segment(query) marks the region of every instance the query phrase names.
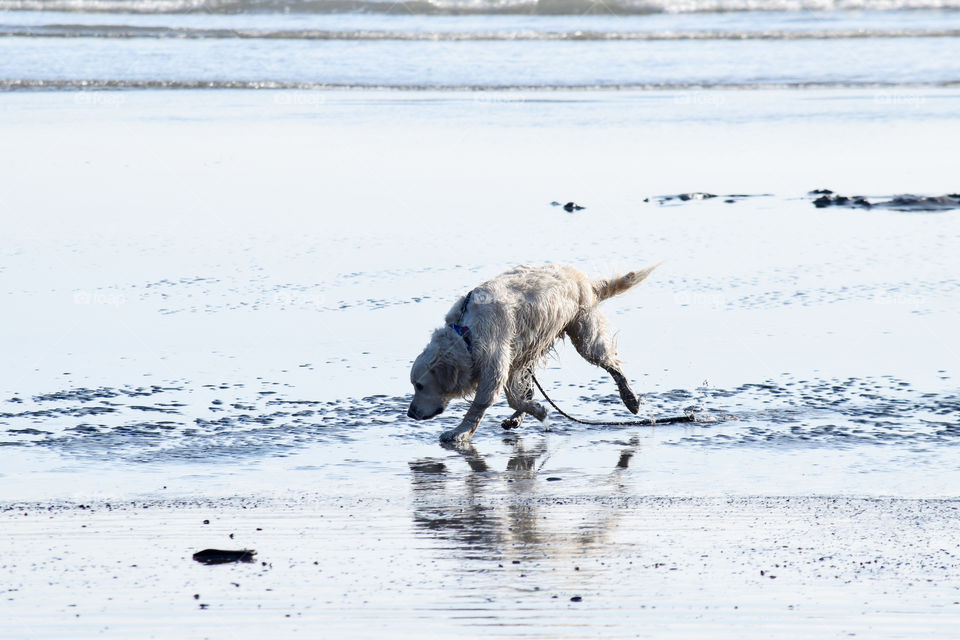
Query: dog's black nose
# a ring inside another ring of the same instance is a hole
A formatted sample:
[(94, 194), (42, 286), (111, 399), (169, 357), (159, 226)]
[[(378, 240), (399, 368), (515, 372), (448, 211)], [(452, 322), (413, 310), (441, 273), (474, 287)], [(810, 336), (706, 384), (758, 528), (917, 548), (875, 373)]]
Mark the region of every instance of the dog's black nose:
[(412, 406), (408, 409), (407, 416), (410, 418), (417, 420), (419, 419)]

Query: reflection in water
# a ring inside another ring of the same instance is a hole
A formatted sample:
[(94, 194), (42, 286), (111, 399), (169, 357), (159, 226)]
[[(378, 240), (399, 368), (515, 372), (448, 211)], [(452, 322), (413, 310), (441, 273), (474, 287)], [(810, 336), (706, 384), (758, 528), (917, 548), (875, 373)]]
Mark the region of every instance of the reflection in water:
[[(616, 527), (621, 509), (606, 503), (576, 504), (564, 497), (546, 493), (545, 486), (558, 487), (541, 470), (550, 457), (547, 440), (542, 438), (530, 446), (521, 438), (511, 438), (507, 443), (513, 448), (503, 471), (497, 471), (473, 445), (455, 450), (467, 464), (469, 471), (458, 465), (459, 471), (450, 470), (457, 458), (443, 460), (424, 458), (410, 462), (413, 497), (413, 518), (417, 531), (449, 543), (461, 553), (471, 550), (482, 553), (474, 557), (493, 560), (507, 556), (521, 559), (548, 552), (577, 554), (585, 548), (605, 541)], [(590, 486), (598, 491), (620, 496), (626, 493), (624, 475), (640, 441), (634, 437), (611, 464), (610, 472), (597, 478)]]

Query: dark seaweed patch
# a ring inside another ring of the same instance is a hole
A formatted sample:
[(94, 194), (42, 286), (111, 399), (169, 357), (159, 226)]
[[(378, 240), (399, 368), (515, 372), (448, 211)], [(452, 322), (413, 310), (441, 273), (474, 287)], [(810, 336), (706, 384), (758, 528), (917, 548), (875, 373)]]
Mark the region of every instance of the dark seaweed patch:
[(960, 208), (960, 194), (949, 194), (938, 196), (924, 196), (909, 194), (893, 196), (886, 199), (861, 196), (844, 196), (827, 189), (812, 190), (809, 195), (817, 195), (813, 202), (814, 206), (818, 208), (838, 207), (856, 209), (876, 209), (907, 212), (928, 212), (954, 210)]

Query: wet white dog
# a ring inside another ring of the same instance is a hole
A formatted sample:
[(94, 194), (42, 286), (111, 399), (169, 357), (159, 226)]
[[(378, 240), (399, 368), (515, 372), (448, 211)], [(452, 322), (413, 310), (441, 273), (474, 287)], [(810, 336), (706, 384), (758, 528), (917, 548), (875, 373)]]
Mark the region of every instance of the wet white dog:
[(451, 399), (474, 394), (471, 406), (458, 427), (440, 434), (443, 441), (464, 443), (470, 440), (486, 411), (504, 390), (509, 405), (516, 412), (501, 424), (506, 428), (518, 427), (526, 413), (544, 421), (547, 412), (543, 406), (533, 401), (532, 373), (558, 339), (567, 336), (583, 358), (609, 372), (617, 384), (622, 401), (632, 413), (637, 414), (639, 403), (623, 373), (598, 304), (605, 299), (625, 291), (644, 280), (656, 267), (631, 272), (621, 277), (592, 280), (571, 266), (519, 266), (477, 287), (457, 302), (447, 314), (445, 326), (435, 331), (430, 342), (413, 364), (410, 379), (416, 390), (407, 415), (415, 420), (426, 420), (443, 412)]

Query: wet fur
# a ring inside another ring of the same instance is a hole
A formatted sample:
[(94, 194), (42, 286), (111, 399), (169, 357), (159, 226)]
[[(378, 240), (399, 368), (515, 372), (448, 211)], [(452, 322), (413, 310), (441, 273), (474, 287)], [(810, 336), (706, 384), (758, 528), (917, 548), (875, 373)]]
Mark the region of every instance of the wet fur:
[[(519, 266), (477, 287), (465, 306), (466, 295), (459, 299), (447, 314), (444, 327), (435, 331), (430, 342), (414, 363), (410, 376), (416, 390), (407, 415), (415, 419), (428, 419), (442, 412), (452, 398), (474, 395), (471, 405), (459, 426), (442, 434), (443, 441), (467, 442), (476, 430), (485, 412), (503, 392), (515, 413), (502, 424), (508, 428), (518, 426), (526, 413), (543, 421), (547, 409), (532, 400), (532, 373), (559, 338), (568, 337), (582, 357), (609, 372), (617, 384), (622, 400), (631, 412), (638, 413), (639, 403), (623, 373), (607, 328), (606, 318), (597, 307), (602, 300), (630, 289), (648, 276), (655, 266), (608, 279), (591, 280), (583, 273), (569, 266), (548, 265), (544, 266)], [(468, 327), (473, 349), (468, 351), (465, 340), (452, 328), (452, 324)]]

